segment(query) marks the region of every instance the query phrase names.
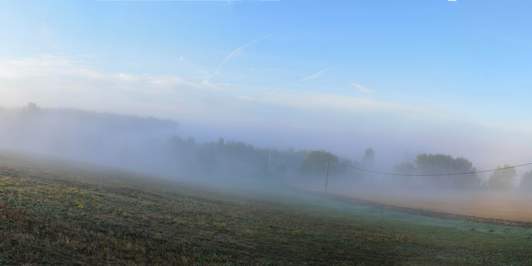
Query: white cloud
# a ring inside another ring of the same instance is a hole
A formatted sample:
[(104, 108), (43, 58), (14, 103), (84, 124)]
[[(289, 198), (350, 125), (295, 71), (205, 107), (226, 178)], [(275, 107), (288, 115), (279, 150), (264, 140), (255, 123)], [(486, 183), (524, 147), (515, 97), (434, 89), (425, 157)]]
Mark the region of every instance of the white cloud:
[(352, 84), (351, 82), (351, 87), (357, 92), (365, 95), (374, 93), (374, 90), (373, 90), (362, 85), (354, 82)]
[[(50, 56), (0, 61), (0, 106), (21, 106), (31, 101), (47, 107), (67, 107), (109, 112), (116, 112), (175, 119), (179, 121), (198, 121), (209, 125), (218, 124), (228, 128), (239, 128), (244, 127), (267, 128), (282, 137), (288, 134), (300, 137), (310, 132), (323, 136), (324, 142), (331, 141), (341, 149), (347, 143), (362, 141), (371, 142), (382, 141), (384, 148), (394, 144), (397, 149), (413, 143), (415, 147), (433, 147), (425, 151), (453, 151), (454, 144), (456, 150), (464, 149), (464, 155), (473, 155), (476, 149), (486, 153), (485, 143), (491, 147), (517, 147), (501, 140), (506, 136), (516, 136), (510, 133), (488, 134), (497, 130), (478, 128), (479, 122), (463, 121), (463, 116), (432, 108), (359, 96), (336, 94), (330, 91), (299, 91), (278, 89), (265, 90), (251, 89), (202, 79), (176, 75), (146, 75), (127, 73), (111, 73), (100, 70), (83, 61), (64, 57)], [(353, 88), (363, 94), (371, 94), (371, 90), (353, 82)], [(520, 159), (517, 149), (504, 154), (509, 159)], [(287, 130), (299, 130), (297, 134)], [(523, 136), (518, 139), (528, 139)]]
[(0, 105), (22, 105), (26, 102), (32, 101), (49, 106), (94, 109), (102, 111), (123, 112), (170, 117), (179, 114), (192, 114), (208, 107), (201, 103), (201, 99), (213, 94), (219, 94), (231, 89), (224, 84), (207, 82), (200, 80), (177, 76), (149, 75), (139, 75), (127, 73), (107, 73), (96, 69), (82, 62), (63, 57), (51, 56), (40, 56), (40, 57), (0, 61)]
[[(149, 107), (155, 110), (171, 110), (175, 108), (175, 112), (162, 115), (166, 117), (182, 113), (193, 115), (196, 111), (207, 116), (212, 109), (218, 108), (212, 115), (231, 111), (227, 115), (238, 117), (246, 115), (237, 110), (242, 106), (250, 108), (249, 103), (252, 98), (258, 103), (272, 107), (279, 106), (303, 110), (322, 109), (335, 110), (341, 112), (416, 112), (415, 108), (399, 104), (325, 92), (296, 92), (289, 90), (251, 90), (203, 79), (195, 79), (174, 75), (144, 75), (125, 73), (109, 73), (98, 70), (85, 62), (64, 57), (52, 56), (41, 56), (39, 57), (0, 61), (0, 104), (22, 104), (26, 101), (34, 101), (54, 106), (65, 106), (92, 109), (104, 108), (108, 111), (139, 111), (151, 113)], [(312, 76), (316, 77), (327, 70), (323, 69)], [(358, 89), (367, 92), (371, 91), (361, 86), (357, 86)], [(214, 102), (220, 106), (212, 105)]]
[(363, 113), (397, 113), (405, 115), (421, 112), (432, 112), (428, 108), (404, 105), (397, 103), (387, 102), (364, 98), (324, 92), (286, 92), (278, 91), (276, 92), (265, 92), (256, 97), (255, 101), (269, 104), (295, 108), (303, 110), (324, 110), (341, 112), (345, 114), (354, 113), (358, 114)]

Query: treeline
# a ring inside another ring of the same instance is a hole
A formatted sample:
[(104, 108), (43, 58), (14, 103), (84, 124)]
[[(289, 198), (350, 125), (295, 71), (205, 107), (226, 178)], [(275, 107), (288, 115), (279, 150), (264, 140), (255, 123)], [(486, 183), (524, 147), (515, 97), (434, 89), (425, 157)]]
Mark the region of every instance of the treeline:
[(521, 176), (521, 180), (519, 183), (519, 175), (515, 168), (507, 165), (499, 166), (495, 170), (484, 173), (478, 173), (472, 162), (464, 158), (455, 158), (449, 155), (439, 154), (419, 154), (413, 162), (403, 162), (395, 167), (395, 171), (399, 174), (397, 179), (402, 182), (407, 186), (423, 186), (428, 185), (439, 188), (468, 189), (485, 189), (502, 191), (514, 189), (516, 187), (527, 190), (532, 190), (532, 171), (527, 172)]
[[(200, 143), (191, 138), (176, 137), (172, 138), (168, 147), (178, 167), (178, 173), (199, 177), (220, 178), (229, 178), (233, 177), (267, 179), (279, 179), (299, 177), (298, 181), (324, 181), (325, 176), (331, 178), (331, 182), (335, 182), (335, 177), (354, 183), (362, 181), (366, 184), (376, 179), (397, 186), (413, 188), (458, 189), (485, 189), (501, 191), (513, 189), (519, 179), (516, 169), (510, 166), (501, 166), (494, 171), (487, 173), (479, 174), (471, 161), (465, 158), (442, 154), (419, 154), (413, 161), (409, 161), (398, 164), (391, 173), (383, 174), (375, 168), (376, 162), (375, 150), (369, 148), (363, 152), (359, 160), (353, 160), (341, 157), (325, 150), (283, 150), (260, 148), (242, 142), (219, 140), (214, 142)], [(532, 171), (522, 175), (521, 188), (532, 189)]]
[(464, 158), (455, 158), (449, 155), (439, 154), (419, 154), (413, 162), (403, 162), (395, 167), (395, 171), (401, 175), (397, 178), (407, 186), (424, 186), (428, 185), (443, 188), (471, 188), (480, 187), (481, 181), (472, 162)]
[(214, 142), (198, 143), (192, 138), (184, 138), (176, 136), (170, 140), (168, 152), (173, 156), (178, 167), (182, 173), (200, 176), (215, 177), (273, 178), (283, 178), (297, 176), (306, 176), (310, 178), (321, 178), (328, 174), (332, 176), (345, 176), (358, 177), (358, 173), (352, 167), (361, 163), (344, 158), (323, 150), (317, 151), (298, 150), (290, 149), (284, 150), (259, 148), (246, 143), (234, 141), (226, 141), (222, 138)]
[(514, 188), (517, 182), (521, 179), (520, 187), (532, 190), (532, 171), (524, 174), (520, 179), (515, 168), (503, 166), (487, 175), (478, 175), (472, 162), (467, 159), (441, 154), (420, 154), (414, 160), (397, 165), (393, 171), (399, 175), (386, 176), (378, 174), (378, 162), (375, 151), (369, 148), (361, 153), (360, 157), (355, 160), (342, 157), (325, 150), (304, 150), (259, 148), (242, 142), (220, 140), (202, 143), (180, 136), (177, 123), (165, 120), (74, 110), (42, 109), (34, 104), (29, 104), (26, 108), (10, 110), (0, 110), (0, 149), (50, 155), (60, 158), (118, 167), (150, 174), (175, 178), (199, 179), (204, 178), (226, 180), (230, 178), (240, 178), (270, 180), (297, 177), (301, 180), (321, 180), (328, 175), (334, 183), (335, 176), (351, 182), (381, 180), (402, 186), (415, 187), (429, 186), (439, 188), (478, 188), (498, 190), (506, 190)]

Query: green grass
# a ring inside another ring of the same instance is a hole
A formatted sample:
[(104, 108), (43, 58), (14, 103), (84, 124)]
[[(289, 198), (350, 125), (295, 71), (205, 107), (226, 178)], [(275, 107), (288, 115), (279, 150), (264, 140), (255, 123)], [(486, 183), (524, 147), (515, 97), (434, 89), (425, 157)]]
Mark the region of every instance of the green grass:
[(280, 189), (271, 196), (264, 192), (249, 193), (201, 188), (158, 180), (150, 180), (116, 171), (91, 170), (81, 166), (66, 166), (61, 163), (32, 159), (0, 155), (0, 265), (86, 264), (93, 265), (236, 265), (452, 265), (532, 265), (532, 228), (484, 223), (462, 219), (449, 219), (425, 216), (362, 204), (351, 203), (321, 196)]

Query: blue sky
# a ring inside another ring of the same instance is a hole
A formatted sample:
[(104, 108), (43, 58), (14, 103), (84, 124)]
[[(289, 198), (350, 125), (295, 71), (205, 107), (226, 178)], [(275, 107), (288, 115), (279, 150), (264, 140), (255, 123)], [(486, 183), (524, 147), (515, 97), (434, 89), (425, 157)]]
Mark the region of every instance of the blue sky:
[[(413, 127), (420, 130), (447, 128), (463, 124), (496, 130), (530, 130), (532, 87), (532, 4), (528, 1), (431, 0), (377, 1), (299, 1), (281, 0), (277, 1), (0, 1), (0, 70), (4, 70), (3, 82), (0, 73), (0, 104), (11, 106), (32, 100), (48, 106), (61, 106), (110, 111), (143, 113), (183, 120), (196, 120), (249, 127), (271, 123), (289, 124), (295, 128), (313, 128), (308, 121), (325, 110), (324, 120), (338, 122), (332, 125), (340, 129), (350, 121), (380, 120), (366, 125), (369, 136), (399, 127)], [(170, 84), (156, 93), (151, 86)], [(65, 91), (67, 86), (78, 87), (76, 91)], [(66, 100), (65, 95), (84, 99)]]

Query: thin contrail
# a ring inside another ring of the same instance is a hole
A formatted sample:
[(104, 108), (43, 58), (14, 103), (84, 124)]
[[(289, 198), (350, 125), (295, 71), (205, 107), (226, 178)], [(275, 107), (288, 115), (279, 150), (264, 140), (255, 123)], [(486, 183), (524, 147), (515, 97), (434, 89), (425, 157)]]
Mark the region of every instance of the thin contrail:
[(209, 77), (209, 80), (213, 77), (219, 74), (223, 67), (233, 59), (238, 56), (245, 50), (250, 47), (254, 45), (271, 37), (271, 35), (267, 35), (260, 38), (258, 38), (248, 42), (241, 46), (236, 48), (226, 55), (222, 61), (218, 64), (214, 73), (210, 79)]
[(316, 72), (306, 76), (300, 79), (302, 80), (299, 80), (303, 82), (305, 81), (314, 80), (319, 78), (325, 73), (328, 71), (328, 68), (324, 68)]

